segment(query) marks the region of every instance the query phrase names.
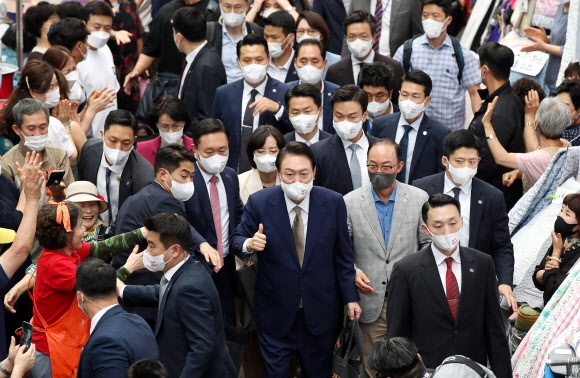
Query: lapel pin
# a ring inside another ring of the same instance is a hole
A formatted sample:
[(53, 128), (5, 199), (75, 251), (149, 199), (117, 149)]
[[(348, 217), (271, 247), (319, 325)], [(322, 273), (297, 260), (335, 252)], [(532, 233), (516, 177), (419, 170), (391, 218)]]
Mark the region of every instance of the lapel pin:
[(474, 273), (474, 269), (472, 268), (469, 269), (470, 273)]
[(482, 200), (478, 200), (478, 204), (482, 204), (484, 202)]
[(424, 130), (423, 135), (427, 135), (427, 131), (425, 131)]
[(275, 89), (273, 89), (273, 92), (276, 93), (278, 91)]

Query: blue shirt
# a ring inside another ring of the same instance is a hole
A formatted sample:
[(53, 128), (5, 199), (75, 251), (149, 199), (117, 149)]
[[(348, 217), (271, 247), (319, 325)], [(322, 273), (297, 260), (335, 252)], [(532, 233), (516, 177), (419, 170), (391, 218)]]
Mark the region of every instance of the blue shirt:
[(223, 25), (222, 42), (222, 50), (221, 55), (223, 64), (226, 72), (227, 78), (227, 83), (230, 83), (239, 80), (243, 78), (241, 70), (238, 65), (236, 60), (237, 56), (236, 47), (238, 42), (244, 38), (247, 34), (247, 28), (244, 23), (243, 30), (243, 35), (234, 41), (227, 31), (226, 27)]
[(378, 196), (375, 191), (373, 187), (371, 187), (371, 190), (375, 204), (375, 205), (385, 244), (385, 247), (388, 248), (389, 239), (392, 220), (392, 215), (394, 210), (396, 191), (396, 185), (387, 202), (388, 203), (383, 202)]
[[(559, 4), (551, 31), (549, 43), (556, 46), (560, 46), (560, 49), (563, 53), (564, 46), (566, 42), (566, 36), (568, 21), (568, 12), (564, 11), (566, 4)], [(554, 95), (556, 92), (556, 84), (562, 60), (562, 57), (560, 57), (550, 54), (548, 61), (545, 79), (545, 83), (549, 90), (548, 95)]]

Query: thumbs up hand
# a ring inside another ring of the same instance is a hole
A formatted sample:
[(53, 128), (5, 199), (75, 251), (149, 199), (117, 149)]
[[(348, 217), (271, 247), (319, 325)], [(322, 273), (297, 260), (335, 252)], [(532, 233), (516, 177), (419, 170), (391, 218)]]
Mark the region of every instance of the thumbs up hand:
[(248, 239), (247, 248), (249, 252), (259, 251), (263, 251), (265, 247), (266, 243), (266, 236), (263, 232), (263, 226), (260, 222), (258, 230), (251, 239)]

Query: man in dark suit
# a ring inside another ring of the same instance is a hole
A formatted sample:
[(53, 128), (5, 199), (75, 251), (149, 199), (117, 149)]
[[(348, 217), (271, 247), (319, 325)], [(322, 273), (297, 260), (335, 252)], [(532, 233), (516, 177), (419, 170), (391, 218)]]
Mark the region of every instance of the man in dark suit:
[(79, 180), (91, 182), (97, 186), (98, 192), (109, 204), (108, 211), (101, 214), (102, 222), (109, 227), (114, 221), (118, 211), (129, 196), (138, 192), (154, 179), (153, 168), (149, 162), (134, 150), (137, 130), (137, 120), (131, 113), (125, 110), (115, 110), (110, 112), (105, 120), (104, 128), (101, 132), (101, 138), (94, 138), (87, 141), (81, 150), (77, 164)]
[(377, 31), (374, 41), (378, 48), (378, 52), (383, 55), (393, 57), (397, 49), (408, 39), (423, 34), (422, 20), (421, 16), (422, 2), (418, 0), (404, 1), (406, 0), (376, 0), (374, 10), (371, 6), (371, 0), (351, 0), (350, 12), (357, 10), (363, 10), (368, 12), (374, 16), (377, 24), (381, 24), (380, 31)]
[(145, 219), (144, 224), (148, 231), (147, 240), (148, 247), (144, 254), (143, 261), (146, 269), (164, 273), (159, 284), (145, 286), (125, 285), (118, 280), (119, 292), (124, 301), (130, 304), (147, 304), (158, 308), (158, 316), (154, 331), (160, 353), (159, 360), (166, 366), (170, 377), (195, 378), (236, 378), (238, 374), (230, 357), (225, 339), (223, 321), (218, 293), (209, 275), (202, 265), (187, 253), (190, 249), (191, 239), (190, 226), (185, 218), (173, 213), (163, 213)]
[(84, 378), (124, 378), (128, 368), (135, 362), (142, 359), (157, 359), (159, 355), (158, 347), (151, 329), (141, 316), (125, 312), (118, 303), (116, 288), (117, 275), (114, 268), (100, 259), (87, 259), (77, 267), (76, 276), (77, 301), (80, 308), (91, 320), (90, 338), (84, 347), (80, 358), (78, 376)]
[(411, 183), (417, 179), (444, 171), (445, 168), (440, 159), (443, 155), (443, 140), (450, 131), (446, 126), (429, 118), (424, 112), (431, 100), (430, 94), (432, 87), (431, 77), (419, 70), (408, 72), (404, 78), (400, 93), (400, 113), (396, 113), (375, 119), (373, 125), (371, 133), (374, 137), (394, 139), (401, 147), (403, 154), (404, 167), (397, 177), (400, 182)]
[(349, 14), (344, 21), (344, 31), (346, 38), (348, 49), (351, 54), (347, 57), (329, 67), (326, 80), (341, 86), (348, 84), (357, 84), (361, 67), (364, 63), (382, 62), (392, 67), (395, 71), (395, 89), (393, 99), (394, 103), (398, 103), (398, 92), (401, 86), (401, 79), (405, 73), (401, 63), (389, 57), (376, 53), (373, 49), (373, 41), (377, 28), (377, 24), (375, 18), (365, 11), (358, 10)]
[[(230, 248), (229, 239), (240, 221), (243, 210), (243, 206), (240, 196), (239, 183), (237, 173), (226, 165), (229, 153), (227, 129), (221, 121), (214, 119), (207, 119), (197, 124), (194, 130), (193, 137), (197, 161), (193, 181), (196, 189), (192, 197), (185, 202), (186, 219), (220, 255), (223, 265), (221, 269), (213, 271), (212, 277), (219, 294), (225, 323), (232, 326), (236, 325), (235, 304), (236, 287), (235, 276), (236, 267), (233, 252), (237, 252)], [(204, 262), (200, 255), (197, 260)]]
[(459, 246), (462, 225), (459, 202), (452, 197), (444, 194), (434, 194), (422, 207), (423, 231), (432, 238), (432, 244), (416, 253), (409, 255), (395, 264), (389, 283), (387, 311), (387, 337), (407, 337), (414, 341), (426, 367), (435, 368), (447, 357), (460, 353), (483, 365), (490, 363), (492, 372), (499, 378), (511, 377), (510, 354), (498, 298), (497, 283), (493, 261), (490, 256), (474, 249)]
[(380, 62), (366, 64), (361, 70), (358, 86), (366, 92), (369, 98), (368, 109), (368, 117), (365, 129), (366, 133), (371, 133), (373, 121), (380, 116), (396, 113), (400, 111), (398, 106), (391, 101), (394, 90), (394, 71), (392, 67)]
[(298, 77), (294, 63), (294, 51), (293, 47), (295, 39), (295, 32), (296, 26), (294, 18), (290, 13), (283, 11), (278, 11), (264, 19), (265, 24), (264, 29), (264, 36), (268, 44), (268, 48), (271, 59), (268, 68), (268, 75), (273, 78), (282, 82), (286, 83), (294, 81), (298, 79)]
[(354, 85), (347, 85), (338, 89), (332, 94), (331, 101), (333, 112), (333, 124), (336, 134), (311, 146), (315, 159), (317, 167), (314, 184), (337, 192), (344, 195), (370, 182), (366, 165), (367, 151), (376, 138), (366, 135), (363, 129), (363, 125), (367, 118), (367, 112), (368, 96), (363, 90)]
[(445, 173), (440, 173), (422, 178), (414, 181), (413, 185), (425, 191), (430, 195), (438, 193), (443, 193), (457, 198), (461, 205), (461, 214), (464, 226), (462, 230), (461, 244), (485, 253), (492, 257), (498, 274), (498, 290), (500, 295), (504, 296), (513, 309), (517, 311), (517, 302), (512, 291), (514, 262), (513, 249), (509, 232), (508, 217), (502, 193), (494, 187), (475, 177), (480, 159), (482, 147), (480, 140), (470, 130), (457, 130), (447, 135), (444, 140), (444, 154), (442, 161), (446, 168)]
[[(155, 161), (155, 180), (127, 200), (119, 212), (116, 223), (112, 229), (113, 233), (120, 234), (143, 226), (143, 219), (162, 213), (174, 213), (185, 217), (185, 211), (183, 202), (190, 198), (194, 191), (193, 177), (195, 169), (195, 157), (184, 147), (176, 144), (172, 144), (158, 150)], [(191, 234), (193, 251), (198, 251), (219, 268), (221, 264), (218, 252), (191, 226)], [(127, 284), (155, 284), (161, 278), (160, 274), (142, 270), (133, 273), (127, 280)], [(143, 316), (153, 326), (157, 315), (157, 310), (149, 307), (131, 307), (124, 303), (126, 310)], [(129, 251), (113, 258), (112, 264), (116, 269), (124, 265), (129, 255)]]
[(330, 134), (335, 134), (332, 121), (332, 107), (330, 104), (330, 98), (333, 92), (340, 87), (335, 84), (322, 79), (323, 75), (327, 68), (326, 52), (323, 44), (319, 41), (312, 39), (306, 39), (297, 45), (296, 50), (295, 66), (300, 80), (288, 83), (291, 88), (301, 83), (306, 83), (314, 85), (318, 88), (322, 95), (322, 113), (319, 120), (319, 129)]
[(281, 185), (264, 189), (250, 196), (241, 222), (232, 238), (234, 248), (245, 253), (258, 252), (258, 266), (254, 302), (254, 313), (260, 347), (265, 361), (265, 378), (288, 376), (292, 355), (297, 352), (300, 358), (302, 373), (305, 377), (329, 377), (331, 373), (333, 348), (337, 337), (342, 305), (347, 305), (350, 319), (360, 316), (359, 298), (354, 285), (355, 272), (353, 254), (348, 235), (345, 204), (341, 196), (326, 189), (312, 186), (315, 173), (314, 157), (310, 149), (302, 142), (291, 142), (278, 153), (276, 165), (281, 177)]
[[(285, 95), (285, 103), (289, 113), (290, 119), (295, 131), (285, 134), (284, 138), (287, 143), (293, 141), (300, 141), (310, 146), (318, 141), (326, 139), (332, 136), (332, 135), (322, 130), (321, 126), (322, 112), (324, 110), (322, 106), (322, 97), (319, 88), (311, 84), (302, 83), (288, 90)], [(332, 118), (332, 111), (330, 115)]]
[(218, 88), (213, 105), (212, 118), (220, 119), (229, 129), (229, 146), (230, 152), (227, 165), (240, 173), (248, 171), (251, 167), (245, 153), (240, 153), (246, 149), (248, 139), (252, 133), (259, 125), (268, 124), (276, 127), (282, 132), (288, 132), (292, 130), (287, 124), (287, 113), (283, 106), (284, 94), (288, 88), (285, 84), (267, 76), (269, 60), (268, 45), (265, 39), (259, 35), (250, 34), (243, 38), (237, 45), (237, 51), (238, 61), (245, 79), (236, 81)]
[(314, 0), (311, 10), (321, 15), (325, 20), (328, 26), (330, 33), (330, 40), (328, 46), (328, 51), (340, 55), (342, 51), (344, 36), (343, 22), (347, 14), (344, 0)]
[(181, 73), (179, 88), (177, 93), (179, 98), (186, 104), (192, 122), (184, 130), (187, 135), (191, 135), (193, 127), (202, 120), (210, 117), (215, 94), (218, 87), (227, 83), (226, 74), (218, 52), (205, 40), (206, 32), (206, 19), (200, 11), (192, 7), (185, 7), (178, 10), (174, 15), (172, 21), (175, 42), (179, 50), (186, 55), (184, 68)]

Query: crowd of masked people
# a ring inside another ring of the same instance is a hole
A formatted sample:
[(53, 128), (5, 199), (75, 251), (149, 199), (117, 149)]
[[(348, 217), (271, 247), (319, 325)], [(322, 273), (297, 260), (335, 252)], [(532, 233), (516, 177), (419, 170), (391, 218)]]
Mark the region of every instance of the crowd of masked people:
[[(510, 85), (513, 50), (495, 42), (484, 43), (474, 52), (463, 47), (447, 32), (454, 25), (450, 0), (313, 0), (187, 0), (155, 1), (106, 1), (42, 3), (27, 8), (23, 25), (37, 40), (14, 90), (0, 111), (0, 243), (0, 287), (5, 309), (0, 315), (0, 377), (239, 377), (330, 377), (333, 372), (333, 351), (342, 328), (356, 322), (362, 335), (362, 377), (513, 376), (505, 324), (518, 306), (513, 290), (514, 254), (508, 226), (508, 212), (541, 177), (559, 149), (580, 143), (580, 65), (570, 64), (564, 81), (550, 93), (526, 77)], [(533, 275), (547, 303), (579, 256), (565, 241), (579, 234), (580, 194), (567, 196), (553, 228), (553, 248)], [(33, 324), (32, 339), (27, 344), (22, 336), (23, 321)]]

